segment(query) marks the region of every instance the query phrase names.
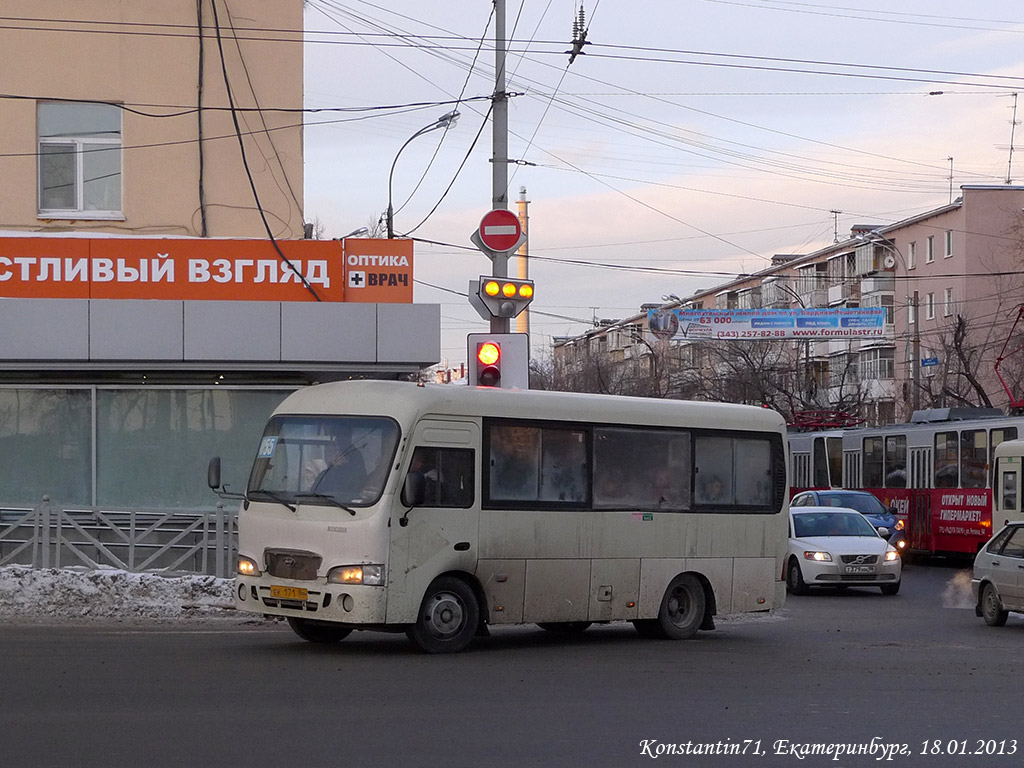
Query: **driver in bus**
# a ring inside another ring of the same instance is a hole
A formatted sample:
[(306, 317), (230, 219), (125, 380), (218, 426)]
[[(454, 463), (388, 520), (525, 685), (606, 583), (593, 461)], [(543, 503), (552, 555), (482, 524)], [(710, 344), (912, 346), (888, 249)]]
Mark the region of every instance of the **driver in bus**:
[(332, 424), (325, 428), (331, 441), (325, 451), (326, 468), (316, 477), (310, 489), (313, 493), (321, 493), (344, 499), (356, 499), (361, 497), (369, 479), (364, 457), (355, 442), (351, 427), (343, 424)]

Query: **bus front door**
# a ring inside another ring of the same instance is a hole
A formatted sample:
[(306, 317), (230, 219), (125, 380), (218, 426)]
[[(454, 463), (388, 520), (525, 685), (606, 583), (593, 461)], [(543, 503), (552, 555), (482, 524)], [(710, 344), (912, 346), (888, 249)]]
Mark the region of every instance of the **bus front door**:
[[(408, 448), (401, 460), (399, 480), (391, 512), (387, 623), (410, 623), (415, 621), (426, 590), (438, 575), (448, 572), (473, 573), (478, 555), (479, 518), (479, 428), (470, 421), (423, 420), (414, 428)], [(405, 505), (401, 491), (409, 472), (419, 473), (423, 481), (424, 503), (411, 507)]]

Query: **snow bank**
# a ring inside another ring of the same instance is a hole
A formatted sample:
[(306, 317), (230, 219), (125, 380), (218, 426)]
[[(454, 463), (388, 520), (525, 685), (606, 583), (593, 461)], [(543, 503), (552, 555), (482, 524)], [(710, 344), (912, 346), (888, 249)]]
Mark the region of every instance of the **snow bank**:
[(232, 599), (232, 580), (200, 575), (164, 576), (149, 573), (142, 574), (110, 569), (95, 570), (77, 569), (35, 569), (23, 566), (0, 567), (0, 620), (11, 619), (43, 621), (53, 619), (161, 619), (208, 618), (218, 616), (235, 616)]

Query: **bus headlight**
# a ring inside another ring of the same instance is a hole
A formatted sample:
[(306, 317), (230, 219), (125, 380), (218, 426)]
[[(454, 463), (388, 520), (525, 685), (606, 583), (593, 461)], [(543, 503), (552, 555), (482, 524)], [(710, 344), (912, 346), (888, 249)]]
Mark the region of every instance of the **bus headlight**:
[(806, 551), (803, 553), (805, 559), (821, 562), (832, 562), (833, 559), (830, 553), (822, 551)]
[(380, 564), (361, 564), (357, 565), (338, 566), (329, 570), (327, 577), (328, 583), (347, 584), (358, 584), (379, 586), (385, 584), (385, 567)]
[(245, 556), (239, 555), (237, 565), (237, 574), (244, 576), (261, 576), (260, 571), (256, 562), (252, 559)]

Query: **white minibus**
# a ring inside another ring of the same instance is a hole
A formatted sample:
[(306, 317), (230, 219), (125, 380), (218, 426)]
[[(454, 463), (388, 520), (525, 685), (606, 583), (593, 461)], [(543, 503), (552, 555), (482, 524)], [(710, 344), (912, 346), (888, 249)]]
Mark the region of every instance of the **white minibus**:
[[(263, 434), (239, 512), (236, 605), (240, 610), (283, 617), (300, 637), (311, 642), (336, 642), (355, 630), (404, 631), (419, 648), (430, 653), (459, 651), (492, 626), (533, 623), (553, 632), (580, 632), (594, 623), (630, 621), (643, 636), (683, 639), (714, 627), (714, 616), (772, 611), (784, 602), (783, 562), (787, 548), (788, 494), (785, 423), (778, 413), (763, 408), (727, 404), (365, 380), (316, 385), (292, 393), (273, 413)], [(209, 484), (220, 488), (220, 461), (211, 460)]]

